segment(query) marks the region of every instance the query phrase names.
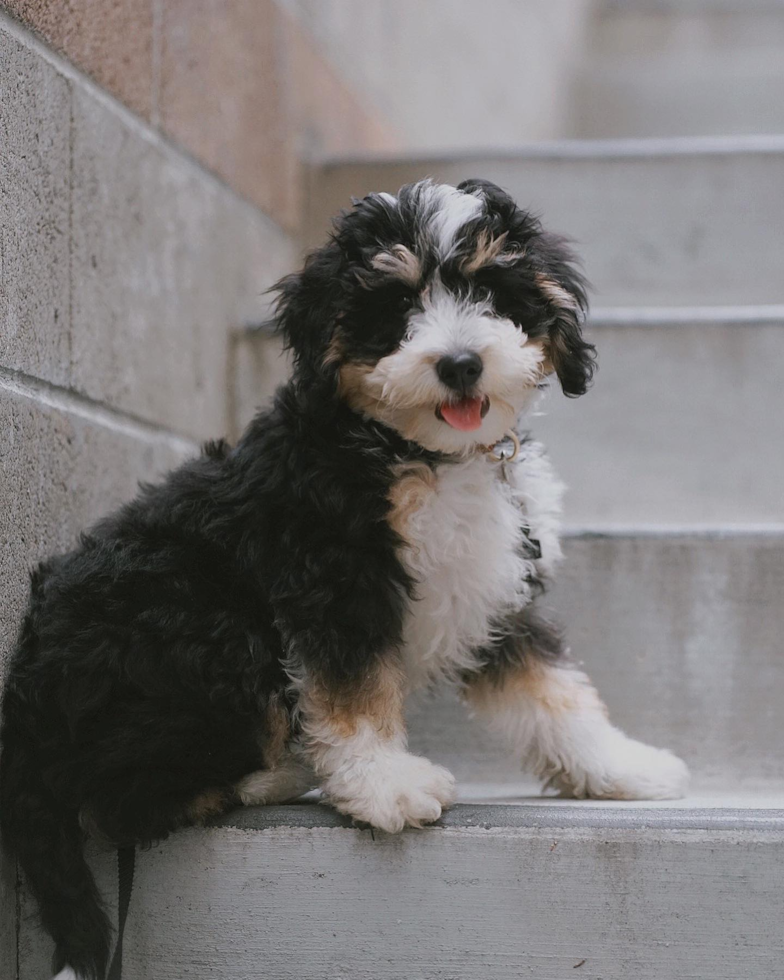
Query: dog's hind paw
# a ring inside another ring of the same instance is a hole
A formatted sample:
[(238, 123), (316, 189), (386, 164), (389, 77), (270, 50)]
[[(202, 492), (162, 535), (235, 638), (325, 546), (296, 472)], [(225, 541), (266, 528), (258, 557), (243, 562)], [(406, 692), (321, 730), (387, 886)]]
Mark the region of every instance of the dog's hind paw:
[(622, 736), (613, 742), (608, 755), (585, 772), (561, 772), (550, 778), (549, 785), (561, 792), (561, 796), (599, 799), (630, 800), (666, 800), (683, 798), (688, 790), (690, 776), (688, 768), (682, 760), (666, 749), (660, 749), (626, 737)]

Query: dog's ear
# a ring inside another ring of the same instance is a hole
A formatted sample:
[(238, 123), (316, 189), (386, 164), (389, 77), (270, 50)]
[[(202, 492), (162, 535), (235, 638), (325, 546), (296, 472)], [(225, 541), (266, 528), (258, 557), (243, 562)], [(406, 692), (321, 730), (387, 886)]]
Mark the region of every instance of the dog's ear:
[(510, 226), (514, 225), (516, 216), (523, 216), (512, 197), (500, 187), (491, 181), (480, 178), (469, 178), (457, 185), (458, 190), (479, 198), (484, 202), (486, 213), (491, 222), (492, 230), (498, 233), (509, 230)]
[(482, 198), (487, 214), (496, 233), (506, 232), (508, 244), (517, 248), (533, 264), (537, 290), (544, 298), (550, 321), (548, 329), (547, 356), (550, 365), (557, 375), (566, 396), (576, 397), (584, 393), (591, 381), (595, 367), (596, 352), (594, 346), (583, 338), (581, 328), (588, 306), (586, 281), (579, 269), (577, 258), (564, 238), (543, 231), (537, 217), (520, 209), (508, 193), (492, 182), (477, 177), (458, 184), (458, 189)]
[(596, 365), (596, 347), (582, 337), (582, 326), (588, 307), (586, 280), (577, 267), (577, 258), (564, 238), (543, 232), (535, 239), (535, 251), (539, 270), (535, 274), (537, 285), (544, 297), (552, 315), (552, 320), (548, 329), (547, 354), (551, 365), (559, 379), (562, 389), (567, 396), (574, 397), (584, 394), (591, 381)]
[(342, 280), (345, 262), (341, 248), (333, 237), (325, 246), (309, 254), (301, 271), (284, 277), (272, 289), (277, 295), (275, 322), (286, 346), (293, 352), (296, 368), (320, 372), (324, 365), (326, 353), (333, 335), (342, 295)]

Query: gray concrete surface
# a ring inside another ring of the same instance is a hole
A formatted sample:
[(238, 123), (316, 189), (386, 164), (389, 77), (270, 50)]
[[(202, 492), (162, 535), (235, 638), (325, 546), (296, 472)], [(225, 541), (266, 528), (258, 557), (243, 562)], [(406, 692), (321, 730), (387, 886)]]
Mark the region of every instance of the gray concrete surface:
[[(372, 106), (391, 122), (411, 152), (555, 138), (564, 135), (570, 118), (573, 70), (581, 62), (592, 0), (497, 0), (484, 4), (480, 17), (472, 0), (397, 0), (393, 5), (383, 0), (277, 0), (280, 6), (291, 12), (310, 33), (315, 43), (368, 106)], [(509, 82), (512, 65), (515, 83)]]
[(6, 121), (11, 137), (2, 174), (4, 287), (0, 301), (4, 332), (0, 353), (0, 364), (62, 386), (193, 438), (221, 436), (230, 428), (227, 382), (231, 368), (231, 336), (244, 326), (267, 316), (266, 288), (295, 263), (296, 248), (274, 224), (169, 145), (61, 60), (27, 38), (24, 31), (1, 22), (0, 73), (13, 115)]
[(233, 388), (231, 394), (231, 436), (236, 438), (259, 409), (268, 405), (277, 387), (287, 379), (291, 366), (288, 352), (284, 351), (281, 340), (267, 329), (253, 329), (236, 332), (233, 339), (232, 368)]
[(308, 242), (322, 241), (331, 216), (357, 196), (380, 190), (395, 192), (404, 183), (429, 175), (454, 184), (474, 175), (491, 179), (509, 190), (521, 206), (539, 211), (548, 227), (573, 237), (595, 288), (593, 299), (596, 306), (760, 305), (784, 302), (784, 278), (781, 274), (781, 257), (784, 247), (784, 137), (734, 138), (569, 143), (532, 146), (527, 149), (388, 161), (331, 162), (314, 174)]
[[(784, 527), (776, 532), (626, 532), (578, 535), (565, 541), (565, 561), (553, 592), (544, 597), (542, 608), (563, 625), (574, 659), (583, 663), (608, 705), (613, 720), (634, 737), (675, 750), (687, 760), (698, 784), (728, 787), (763, 785), (784, 786), (784, 718), (779, 708), (784, 701), (783, 641), (784, 631)], [(414, 748), (451, 768), (466, 783), (519, 783), (520, 767), (466, 713), (454, 696), (445, 694), (434, 699), (423, 698), (412, 704), (410, 723)]]
[[(779, 980), (782, 953), (780, 880), (784, 869), (784, 832), (741, 820), (731, 829), (668, 829), (651, 820), (620, 828), (605, 820), (565, 821), (558, 809), (539, 808), (533, 820), (520, 819), (518, 807), (462, 808), (441, 828), (407, 832), (397, 837), (331, 825), (290, 826), (286, 815), (265, 830), (225, 828), (185, 832), (141, 854), (126, 938), (125, 973), (129, 980), (200, 978), (236, 980), (263, 975), (282, 980), (411, 980), (535, 977), (540, 980), (583, 975), (606, 980), (708, 978), (712, 980)], [(45, 956), (25, 917), (22, 934), (23, 964), (20, 980), (39, 980)], [(114, 894), (114, 863), (111, 854), (95, 857), (102, 886)]]
[[(266, 286), (292, 266), (296, 247), (276, 226), (144, 125), (17, 25), (0, 14), (0, 90), (3, 102), (0, 202), (0, 681), (26, 600), (29, 569), (43, 556), (72, 546), (81, 530), (135, 493), (138, 480), (154, 478), (194, 450), (199, 439), (226, 434), (233, 426), (235, 370), (248, 400), (252, 400), (254, 380), (263, 387), (266, 379), (233, 341), (245, 325), (267, 315)], [(17, 980), (15, 868), (0, 866), (0, 980)]]
[(544, 442), (568, 488), (564, 513), (569, 524), (699, 524), (784, 522), (784, 454), (774, 451), (784, 435), (784, 404), (779, 394), (779, 382), (784, 366), (784, 307), (767, 309), (629, 310), (610, 316), (597, 310), (588, 329), (600, 355), (594, 387), (582, 399), (565, 399), (555, 384), (537, 408), (541, 415), (530, 420), (530, 429)]
[(69, 220), (68, 216), (70, 88), (66, 79), (36, 53), (0, 29), (0, 88), (3, 116), (2, 165), (0, 169), (0, 254), (2, 258), (2, 288), (0, 292), (0, 364), (60, 383), (67, 383), (69, 366)]
[(591, 21), (582, 67), (577, 69), (573, 93), (570, 135), (579, 137), (662, 136), (784, 132), (784, 8), (778, 2), (692, 2), (664, 3), (657, 0), (604, 4)]

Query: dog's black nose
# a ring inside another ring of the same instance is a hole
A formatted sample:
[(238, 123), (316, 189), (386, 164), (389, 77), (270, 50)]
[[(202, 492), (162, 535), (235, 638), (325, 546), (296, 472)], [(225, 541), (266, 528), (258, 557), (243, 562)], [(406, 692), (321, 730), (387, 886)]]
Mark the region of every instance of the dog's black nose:
[(441, 358), (436, 365), (436, 369), (439, 379), (446, 385), (454, 390), (463, 393), (467, 392), (479, 379), (483, 370), (483, 364), (481, 359), (477, 354), (469, 352), (463, 352), (456, 355), (448, 355)]

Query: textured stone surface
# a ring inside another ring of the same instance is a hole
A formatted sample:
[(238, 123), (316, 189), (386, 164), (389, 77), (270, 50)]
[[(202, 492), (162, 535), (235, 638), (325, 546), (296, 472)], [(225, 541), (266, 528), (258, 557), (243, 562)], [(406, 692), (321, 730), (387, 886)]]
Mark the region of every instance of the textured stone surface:
[(496, 0), (483, 6), (479, 17), (475, 0), (394, 0), (277, 0), (295, 16), (365, 104), (376, 107), (401, 134), (405, 146), (414, 152), (468, 147), (513, 146), (523, 141), (556, 138), (564, 134), (574, 71), (584, 47), (591, 0)]
[[(784, 534), (687, 535), (683, 534), (644, 535), (631, 533), (606, 536), (584, 536), (566, 540), (566, 559), (554, 591), (543, 598), (542, 609), (552, 609), (564, 627), (573, 657), (585, 666), (609, 706), (612, 719), (633, 736), (675, 750), (687, 760), (697, 780), (725, 785), (784, 780), (784, 718), (779, 708), (784, 699), (781, 638), (784, 628)], [(466, 782), (519, 782), (520, 770), (450, 696), (422, 701), (412, 712), (413, 746), (452, 768)]]
[[(0, 375), (0, 613), (0, 677), (1, 681), (27, 599), (29, 572), (38, 560), (74, 545), (80, 531), (136, 492), (138, 480), (151, 480), (179, 461), (187, 450), (164, 433), (133, 431), (119, 418), (115, 429), (88, 418), (93, 409), (74, 400), (75, 415), (9, 390)], [(0, 980), (16, 980), (16, 918), (13, 868), (3, 859), (0, 865)], [(42, 965), (40, 977), (48, 976), (46, 963)], [(40, 939), (33, 946), (42, 947)]]
[(577, 243), (588, 276), (595, 286), (594, 301), (597, 306), (763, 304), (784, 301), (781, 255), (784, 251), (784, 196), (778, 192), (784, 181), (784, 137), (728, 139), (713, 143), (694, 140), (651, 142), (565, 144), (497, 155), (482, 154), (381, 163), (336, 163), (323, 169), (315, 180), (310, 212), (309, 242), (322, 241), (330, 216), (349, 203), (351, 197), (374, 191), (397, 191), (402, 184), (429, 175), (455, 184), (468, 177), (483, 176), (508, 189), (520, 204), (541, 213), (547, 226), (572, 237)]
[(568, 488), (564, 515), (570, 524), (748, 523), (784, 520), (784, 456), (766, 449), (780, 444), (784, 430), (784, 407), (778, 391), (784, 366), (784, 321), (760, 314), (742, 320), (706, 311), (698, 316), (668, 319), (638, 318), (632, 311), (616, 323), (598, 321), (590, 331), (600, 354), (595, 384), (585, 397), (575, 400), (563, 398), (556, 384), (538, 408), (544, 415), (530, 420), (531, 430), (543, 440)]
[(229, 336), (247, 322), (257, 322), (267, 314), (266, 288), (291, 265), (293, 251), (283, 233), (248, 206), (160, 145), (141, 138), (135, 129), (86, 92), (74, 92), (73, 281), (73, 386), (92, 397), (195, 437), (226, 435), (228, 428), (226, 386), (229, 368)]
[(13, 643), (27, 596), (28, 572), (37, 561), (54, 552), (65, 550), (76, 542), (79, 532), (136, 492), (138, 481), (154, 478), (181, 459), (186, 447), (162, 432), (130, 431), (125, 427), (110, 428), (89, 418), (89, 410), (77, 405), (78, 414), (52, 408), (34, 396), (26, 397), (5, 389), (0, 376), (0, 467), (2, 471), (2, 506), (0, 510), (0, 577), (3, 587), (0, 609), (0, 673)]
[(231, 433), (236, 438), (259, 409), (268, 404), (276, 388), (287, 379), (290, 368), (290, 361), (279, 340), (261, 331), (242, 331), (234, 337), (232, 376), (233, 380), (232, 419)]
[[(398, 837), (352, 829), (288, 827), (284, 825), (263, 832), (227, 828), (180, 833), (159, 847), (140, 853), (126, 939), (123, 975), (130, 980), (200, 978), (239, 980), (261, 974), (281, 980), (410, 980), (454, 980), (587, 977), (622, 980), (632, 977), (779, 980), (782, 953), (780, 881), (784, 866), (782, 831), (760, 831), (751, 821), (735, 830), (614, 829), (606, 825), (574, 829), (541, 818), (537, 826), (516, 826), (513, 820), (487, 828), (470, 824), (406, 832)], [(110, 897), (114, 892), (114, 862), (109, 854), (95, 857), (100, 880)], [(26, 959), (19, 980), (40, 980), (45, 968)], [(24, 922), (23, 950), (34, 946), (36, 937)]]
[(299, 226), (301, 205), (302, 159), (320, 152), (390, 149), (398, 144), (386, 122), (364, 103), (362, 90), (350, 87), (341, 76), (342, 64), (332, 64), (296, 20), (271, 0), (223, 4), (216, 0), (178, 0), (165, 6), (162, 20), (160, 114), (161, 127), (241, 193), (259, 205), (289, 229)]
[(14, 94), (6, 117), (9, 134), (2, 177), (2, 267), (0, 365), (66, 386), (132, 414), (199, 438), (224, 435), (229, 427), (226, 393), (230, 335), (267, 314), (266, 288), (293, 265), (295, 253), (288, 238), (260, 214), (166, 146), (138, 130), (133, 121), (80, 84), (72, 82), (10, 35), (1, 31), (3, 87)]
[(286, 199), (292, 188), (286, 172), (294, 167), (284, 84), (279, 67), (276, 32), (277, 14), (273, 0), (224, 4), (217, 0), (173, 0), (163, 7), (161, 59), (161, 128), (193, 152), (234, 188), (290, 223), (295, 220), (291, 200)]
[(2, 134), (0, 141), (0, 364), (60, 383), (67, 381), (69, 368), (69, 171), (69, 130), (70, 100), (68, 83), (56, 70), (9, 35), (0, 30), (0, 91), (2, 95)]
[[(385, 150), (400, 145), (393, 128), (343, 76), (340, 64), (335, 65), (302, 26), (272, 0), (238, 0), (227, 5), (216, 0), (110, 0), (70, 0), (57, 4), (42, 0), (9, 0), (8, 10), (50, 45), (145, 120), (158, 127), (234, 189), (291, 230), (300, 225), (302, 157), (321, 151)], [(67, 130), (67, 112), (61, 115), (62, 126)]]
[(585, 137), (700, 135), (750, 133), (781, 133), (784, 128), (784, 65), (780, 56), (784, 39), (784, 11), (779, 3), (648, 3), (605, 4), (592, 25), (583, 65), (574, 89), (570, 135)]
[(154, 32), (154, 3), (149, 0), (19, 0), (5, 0), (3, 5), (16, 16), (37, 31), (44, 40), (144, 118), (149, 119), (153, 115), (155, 100)]

